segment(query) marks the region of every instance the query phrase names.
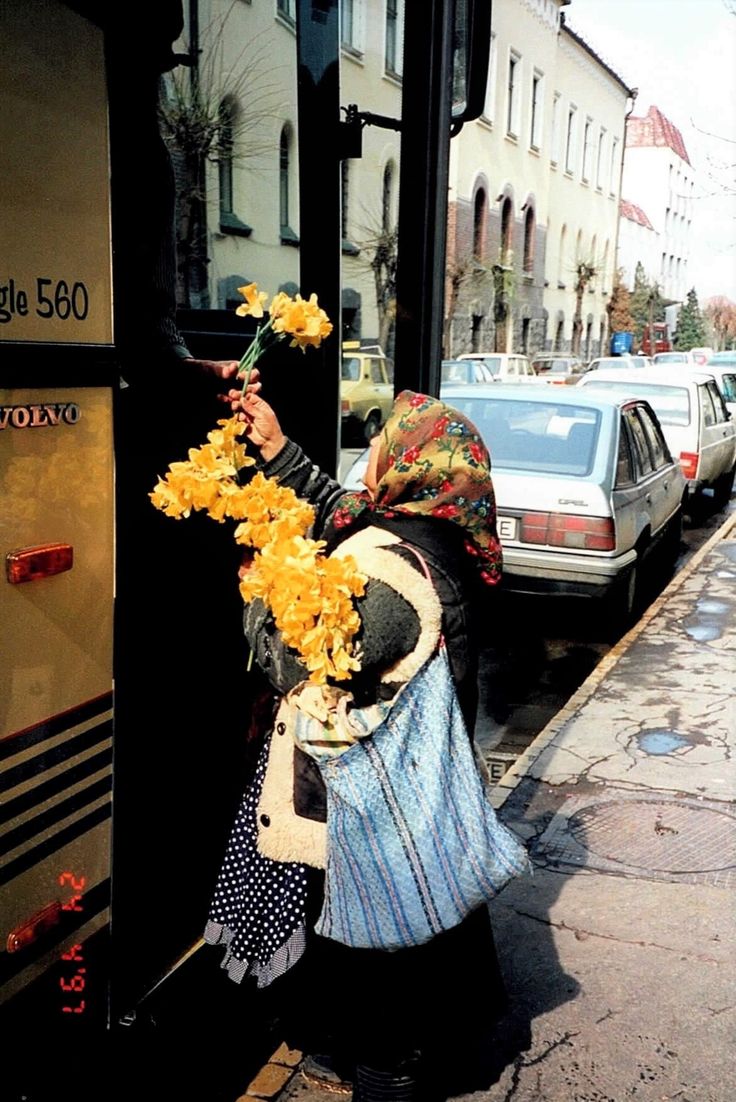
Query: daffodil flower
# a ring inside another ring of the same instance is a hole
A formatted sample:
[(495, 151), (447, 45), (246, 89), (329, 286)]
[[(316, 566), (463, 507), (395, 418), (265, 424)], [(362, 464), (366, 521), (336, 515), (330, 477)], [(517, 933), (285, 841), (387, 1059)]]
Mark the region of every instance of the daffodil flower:
[(259, 292), (257, 284), (255, 282), (238, 288), (239, 293), (243, 295), (247, 302), (238, 306), (235, 311), (238, 316), (252, 316), (256, 318), (262, 318), (264, 315), (263, 304), (266, 300), (268, 296), (266, 292)]

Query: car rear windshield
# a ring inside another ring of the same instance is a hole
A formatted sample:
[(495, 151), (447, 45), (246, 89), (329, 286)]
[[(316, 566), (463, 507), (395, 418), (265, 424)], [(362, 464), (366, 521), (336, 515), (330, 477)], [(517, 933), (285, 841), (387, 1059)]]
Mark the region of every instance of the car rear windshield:
[(600, 412), (590, 407), (546, 402), (484, 398), (452, 399), (452, 405), (468, 416), (478, 429), (490, 452), (493, 466), (510, 470), (539, 472), (583, 477), (590, 474), (594, 464), (600, 427)]
[(661, 423), (668, 425), (686, 425), (690, 423), (690, 404), (689, 393), (687, 388), (647, 383), (597, 379), (591, 377), (589, 382), (586, 378), (585, 386), (645, 398), (655, 411)]
[(353, 357), (342, 357), (341, 378), (344, 381), (357, 381), (360, 377), (360, 359)]
[(673, 353), (659, 353), (655, 355), (654, 360), (656, 364), (667, 363), (687, 363), (688, 359), (687, 355), (683, 353), (671, 352)]
[(566, 374), (572, 372), (573, 366), (570, 360), (564, 359), (554, 359), (552, 360), (534, 360), (533, 365), (538, 374), (553, 373), (559, 373)]

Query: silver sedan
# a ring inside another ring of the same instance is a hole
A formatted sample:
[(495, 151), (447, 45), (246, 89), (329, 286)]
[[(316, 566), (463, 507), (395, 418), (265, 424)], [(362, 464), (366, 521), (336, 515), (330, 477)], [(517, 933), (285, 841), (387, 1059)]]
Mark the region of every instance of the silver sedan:
[[(671, 569), (679, 551), (686, 483), (678, 462), (672, 459), (655, 414), (646, 401), (578, 389), (519, 388), (511, 384), (474, 385), (442, 387), (442, 400), (462, 411), (476, 425), (491, 454), (499, 528), (504, 554), (504, 587), (515, 592), (606, 598), (616, 619), (626, 623), (636, 608), (643, 568), (657, 561)], [(347, 475), (346, 486), (358, 485), (365, 462), (361, 456)]]

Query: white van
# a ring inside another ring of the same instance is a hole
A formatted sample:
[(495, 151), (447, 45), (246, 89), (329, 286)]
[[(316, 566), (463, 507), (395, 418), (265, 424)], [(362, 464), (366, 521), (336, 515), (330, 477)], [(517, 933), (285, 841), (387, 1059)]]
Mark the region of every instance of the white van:
[(723, 507), (729, 501), (736, 471), (736, 427), (712, 375), (684, 368), (665, 374), (660, 367), (649, 369), (608, 369), (586, 374), (578, 384), (628, 394), (635, 398), (645, 398), (655, 411), (672, 454), (678, 456), (691, 496), (707, 487), (713, 490), (717, 507)]

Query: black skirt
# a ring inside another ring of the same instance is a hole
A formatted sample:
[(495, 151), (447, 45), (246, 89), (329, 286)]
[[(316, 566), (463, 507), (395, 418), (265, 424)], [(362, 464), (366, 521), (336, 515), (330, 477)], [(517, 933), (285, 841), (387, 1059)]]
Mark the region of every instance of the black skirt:
[[(487, 1087), (495, 1026), (506, 1010), (507, 1000), (487, 908), (483, 905), (460, 924), (420, 946), (392, 951), (350, 948), (310, 932), (304, 957), (289, 973), (274, 983), (268, 995), (277, 1000), (284, 1039), (292, 1046), (310, 1054), (327, 1053), (345, 1066), (360, 1064), (387, 1069), (419, 1052), (428, 1080), (438, 1085), (440, 1096), (469, 1092)], [(315, 916), (321, 906), (321, 874), (310, 870), (309, 902)]]

